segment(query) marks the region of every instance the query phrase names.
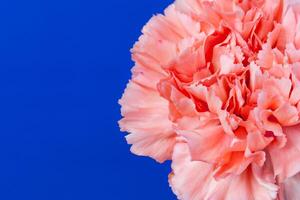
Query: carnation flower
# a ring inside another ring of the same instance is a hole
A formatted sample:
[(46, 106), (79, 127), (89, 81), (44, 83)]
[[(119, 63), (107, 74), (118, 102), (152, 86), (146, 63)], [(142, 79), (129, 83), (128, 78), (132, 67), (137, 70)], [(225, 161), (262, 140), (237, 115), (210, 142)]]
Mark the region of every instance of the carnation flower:
[(172, 160), (172, 171), (169, 177), (169, 183), (179, 200), (295, 200), (300, 198), (300, 41), (300, 4), (291, 1), (277, 0), (177, 0), (165, 10), (164, 15), (155, 15), (142, 30), (143, 34), (132, 50), (132, 55), (135, 65), (132, 70), (132, 77), (120, 101), (123, 118), (119, 122), (121, 130), (129, 133), (126, 137), (133, 153), (143, 156), (148, 156), (159, 162)]

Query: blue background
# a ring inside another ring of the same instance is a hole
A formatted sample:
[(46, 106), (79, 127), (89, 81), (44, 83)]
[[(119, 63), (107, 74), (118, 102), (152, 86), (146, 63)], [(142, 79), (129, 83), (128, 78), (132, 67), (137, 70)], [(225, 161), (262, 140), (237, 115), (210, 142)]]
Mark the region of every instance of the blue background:
[(117, 123), (120, 118), (119, 106), (117, 103), (130, 76), (130, 69), (133, 64), (130, 58), (129, 50), (140, 34), (140, 30), (153, 14), (161, 12), (172, 0), (31, 0), (25, 1), (1, 0), (0, 5), (0, 133), (0, 199), (37, 200), (78, 200), (124, 200), (164, 200), (175, 199), (168, 185), (167, 176), (170, 171), (169, 163), (161, 165), (150, 159), (136, 156), (130, 153), (124, 138), (125, 134), (120, 132)]

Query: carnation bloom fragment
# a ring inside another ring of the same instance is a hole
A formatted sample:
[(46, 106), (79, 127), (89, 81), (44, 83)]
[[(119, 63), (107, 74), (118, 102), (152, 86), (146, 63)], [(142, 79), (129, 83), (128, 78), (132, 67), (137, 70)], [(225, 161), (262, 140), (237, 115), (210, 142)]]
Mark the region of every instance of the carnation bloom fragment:
[(120, 101), (122, 118), (119, 122), (121, 130), (129, 133), (126, 137), (133, 153), (143, 156), (148, 156), (159, 162), (172, 160), (172, 171), (169, 176), (169, 183), (179, 200), (300, 200), (300, 25), (300, 3), (280, 0), (177, 0), (166, 9), (163, 15), (155, 15), (143, 28), (142, 35), (132, 49), (132, 55), (135, 65), (132, 70), (132, 76)]

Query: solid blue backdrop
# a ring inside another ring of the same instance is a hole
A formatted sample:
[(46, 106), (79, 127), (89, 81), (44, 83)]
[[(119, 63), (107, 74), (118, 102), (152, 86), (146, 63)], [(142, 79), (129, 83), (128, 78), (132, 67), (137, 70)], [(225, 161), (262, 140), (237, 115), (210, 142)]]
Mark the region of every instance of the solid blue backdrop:
[(1, 0), (0, 5), (0, 109), (0, 199), (7, 200), (103, 200), (176, 200), (168, 185), (167, 176), (170, 171), (169, 163), (161, 165), (150, 159), (136, 156), (131, 154), (124, 138), (125, 134), (120, 132), (117, 123), (120, 118), (120, 109), (117, 103), (130, 76), (130, 69), (133, 64), (130, 58), (129, 50), (137, 39), (143, 26), (153, 14), (161, 12), (172, 0), (31, 0), (25, 1)]

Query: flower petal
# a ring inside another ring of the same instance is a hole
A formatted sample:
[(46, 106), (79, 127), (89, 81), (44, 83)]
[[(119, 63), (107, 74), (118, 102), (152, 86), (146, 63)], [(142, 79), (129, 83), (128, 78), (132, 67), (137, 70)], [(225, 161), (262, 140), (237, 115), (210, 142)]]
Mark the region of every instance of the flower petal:
[(208, 125), (196, 130), (177, 130), (178, 134), (183, 136), (186, 139), (190, 149), (192, 158), (194, 160), (202, 161), (212, 163), (217, 163), (220, 158), (221, 160), (230, 148), (231, 140), (232, 142), (232, 137), (225, 133), (221, 125), (218, 126), (214, 124)]
[(300, 172), (300, 125), (296, 125), (296, 126), (289, 127), (285, 127), (283, 130), (287, 138), (287, 142), (285, 146), (282, 148), (278, 148), (278, 146), (273, 145), (269, 147), (269, 151), (273, 165), (275, 175), (277, 175), (281, 183), (285, 180), (285, 179), (295, 175), (296, 173)]
[(178, 199), (185, 200), (244, 200), (248, 199), (263, 200), (272, 200), (276, 198), (277, 194), (277, 187), (270, 176), (266, 177), (270, 169), (268, 166), (261, 168), (254, 166), (249, 167), (245, 172), (238, 176), (231, 176), (224, 179), (215, 180), (211, 173), (214, 166), (200, 161), (192, 161), (189, 153), (189, 149), (186, 143), (177, 143), (174, 149), (172, 167), (173, 171), (169, 177), (169, 182), (175, 194), (177, 195)]
[(151, 90), (141, 86), (131, 81), (128, 85), (126, 90), (122, 98), (119, 102), (122, 106), (122, 116), (125, 117), (118, 122), (122, 130), (131, 133), (126, 138), (128, 143), (132, 144), (131, 151), (138, 155), (149, 156), (160, 162), (170, 159), (172, 153), (176, 135), (172, 128), (172, 122), (168, 118), (169, 110), (167, 101), (161, 97), (157, 91)]
[(300, 195), (300, 189), (299, 191), (300, 185), (300, 173), (297, 174), (287, 179), (281, 184), (280, 189), (279, 200), (298, 200)]

